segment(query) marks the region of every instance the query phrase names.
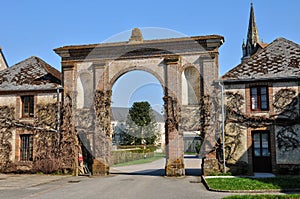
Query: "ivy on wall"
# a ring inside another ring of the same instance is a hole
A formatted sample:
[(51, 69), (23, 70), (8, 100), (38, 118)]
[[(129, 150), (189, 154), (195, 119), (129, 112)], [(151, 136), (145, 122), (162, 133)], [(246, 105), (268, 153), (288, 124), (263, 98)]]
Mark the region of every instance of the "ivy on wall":
[(299, 129), (292, 126), (284, 126), (286, 127), (281, 127), (280, 129), (277, 133), (277, 140), (278, 148), (284, 151), (291, 151), (296, 149), (300, 147), (300, 141), (299, 136), (297, 132), (299, 132)]
[(15, 108), (10, 106), (1, 106), (0, 109), (0, 172), (4, 171), (9, 169), (11, 165), (11, 162), (9, 158), (12, 151), (12, 144), (11, 144), (13, 133), (14, 128), (13, 125), (13, 121), (16, 119), (14, 118), (15, 112)]
[(56, 129), (57, 119), (57, 103), (50, 103), (48, 104), (37, 104), (36, 107), (35, 116), (36, 116), (34, 125), (40, 127), (40, 129), (34, 129), (34, 139), (35, 141), (34, 146), (35, 154), (33, 164), (34, 162), (33, 170), (42, 172), (46, 173), (50, 173), (57, 170), (61, 167), (60, 150), (60, 146), (59, 141), (61, 136), (56, 132), (47, 131), (47, 129)]
[[(35, 111), (35, 119), (33, 123), (25, 123), (15, 119), (15, 107), (1, 106), (0, 109), (0, 172), (13, 172), (24, 169), (24, 166), (32, 172), (38, 172), (51, 173), (60, 170), (74, 171), (76, 167), (75, 166), (80, 148), (76, 131), (74, 131), (74, 126), (72, 116), (72, 98), (67, 93), (64, 108), (63, 106), (61, 113), (62, 121), (61, 132), (56, 132), (58, 111), (57, 103), (37, 104)], [(32, 164), (24, 162), (24, 163), (16, 161), (14, 162), (10, 161), (10, 156), (15, 156), (12, 152), (13, 132), (15, 132), (17, 128), (26, 130), (34, 135), (34, 159)], [(21, 169), (17, 167), (19, 166), (23, 167)]]
[(75, 162), (77, 161), (78, 153), (80, 150), (77, 133), (74, 129), (73, 119), (72, 112), (72, 100), (69, 94), (66, 95), (65, 104), (61, 111), (62, 119), (62, 124), (60, 132), (49, 131), (48, 129), (57, 129), (57, 120), (58, 110), (57, 103), (41, 104), (37, 105), (36, 113), (35, 126), (42, 128), (43, 129), (37, 129), (34, 131), (35, 139), (35, 154), (33, 171), (40, 171), (46, 173), (51, 173), (58, 170), (73, 171), (75, 170)]
[(101, 164), (105, 165), (105, 167), (108, 167), (110, 163), (110, 155), (111, 157), (109, 143), (111, 142), (110, 138), (111, 128), (110, 108), (112, 91), (111, 90), (107, 91), (97, 90), (95, 93), (95, 102), (94, 106), (96, 115), (95, 128), (95, 157), (100, 160)]
[(230, 92), (226, 92), (227, 103), (226, 104), (226, 135), (225, 139), (227, 160), (233, 159), (233, 154), (240, 148), (238, 147), (241, 143), (241, 139), (244, 128), (256, 128), (268, 126), (272, 125), (276, 125), (277, 129), (281, 129), (277, 132), (277, 144), (279, 149), (287, 151), (293, 150), (300, 147), (300, 141), (299, 137), (297, 133), (298, 129), (297, 124), (299, 124), (299, 115), (298, 98), (294, 89), (288, 88), (284, 88), (276, 92), (274, 96), (274, 101), (273, 103), (275, 114), (268, 116), (256, 116), (246, 115), (241, 109), (245, 102), (244, 98), (241, 94), (237, 93)]
[(74, 126), (73, 106), (72, 97), (72, 93), (66, 93), (66, 96), (64, 101), (64, 105), (62, 111), (62, 121), (60, 137), (59, 143), (60, 145), (60, 154), (62, 166), (62, 168), (75, 171), (74, 170), (76, 169), (76, 165), (78, 161), (78, 153), (82, 153), (78, 138), (77, 132)]

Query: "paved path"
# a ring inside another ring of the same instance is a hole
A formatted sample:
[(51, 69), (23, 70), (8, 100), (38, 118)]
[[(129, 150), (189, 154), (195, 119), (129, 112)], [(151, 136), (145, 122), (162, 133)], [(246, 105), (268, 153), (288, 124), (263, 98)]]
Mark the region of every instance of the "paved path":
[[(145, 174), (159, 176), (163, 176), (164, 174), (164, 170), (166, 162), (166, 161), (165, 157), (156, 161), (150, 163), (144, 164), (140, 164), (127, 166), (117, 167), (111, 167), (111, 168), (110, 172), (114, 174), (127, 174)], [(201, 159), (193, 155), (186, 155), (184, 160), (186, 172), (187, 177), (188, 176), (200, 176), (201, 174)]]
[[(81, 176), (77, 177), (67, 176), (28, 175), (0, 175), (0, 198), (35, 198), (44, 199), (53, 198), (57, 199), (64, 198), (74, 198), (78, 199), (82, 198), (87, 199), (99, 198), (104, 199), (133, 199), (137, 198), (150, 199), (165, 198), (180, 199), (184, 198), (211, 199), (221, 198), (231, 194), (227, 193), (208, 192), (200, 182), (199, 169), (200, 160), (192, 157), (187, 157), (185, 164), (190, 170), (190, 174), (184, 177), (175, 178), (175, 177), (163, 177), (165, 160), (163, 159), (147, 164), (122, 167), (113, 167), (111, 176), (101, 177), (89, 177)], [(198, 175), (192, 175), (193, 173)]]

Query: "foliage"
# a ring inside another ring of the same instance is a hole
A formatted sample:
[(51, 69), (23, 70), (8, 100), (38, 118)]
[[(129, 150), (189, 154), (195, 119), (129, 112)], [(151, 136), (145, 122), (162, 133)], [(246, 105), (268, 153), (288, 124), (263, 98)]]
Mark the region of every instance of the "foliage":
[(147, 156), (147, 158), (144, 158), (136, 160), (126, 162), (113, 165), (114, 166), (126, 166), (140, 164), (150, 163), (157, 160), (161, 159), (165, 157), (165, 155), (161, 153), (154, 153), (154, 155), (150, 157)]
[(224, 172), (210, 172), (210, 174), (209, 172), (207, 176), (232, 176), (232, 173), (230, 172), (222, 173)]
[(132, 120), (137, 126), (142, 127), (149, 125), (150, 121), (151, 123), (150, 113), (151, 107), (149, 103), (147, 102), (134, 102), (132, 106), (129, 111), (129, 115)]
[[(119, 148), (117, 149), (135, 149), (137, 148), (144, 149), (144, 145), (121, 145), (117, 147)], [(147, 145), (147, 150), (149, 150), (151, 152), (157, 151), (156, 150), (158, 147), (157, 146), (152, 144), (153, 145), (149, 144), (151, 145)]]
[(62, 130), (60, 133), (48, 131), (47, 129), (55, 129), (57, 124), (56, 122), (57, 118), (57, 114), (58, 108), (56, 103), (42, 104), (37, 105), (36, 113), (35, 126), (44, 127), (40, 129), (37, 129), (34, 131), (36, 147), (35, 145), (35, 155), (33, 163), (33, 170), (38, 172), (49, 173), (57, 172), (61, 170), (74, 170), (74, 163), (75, 157), (77, 157), (79, 144), (78, 144), (77, 133), (71, 130), (73, 125), (72, 120), (72, 116), (71, 112), (72, 108), (71, 99), (68, 94), (66, 97), (66, 102), (62, 110)]
[(285, 177), (263, 178), (207, 178), (206, 180), (210, 188), (218, 190), (264, 190), (281, 189), (285, 189), (300, 188), (300, 177), (298, 176), (290, 176), (292, 177), (285, 176)]
[(35, 154), (33, 164), (33, 170), (40, 172), (49, 174), (56, 171), (60, 168), (62, 160), (60, 158), (60, 150), (59, 141), (60, 137), (58, 133), (54, 132), (50, 132), (45, 129), (56, 129), (56, 122), (57, 108), (56, 103), (50, 104), (37, 104), (36, 109), (36, 113), (35, 126), (43, 127), (43, 129), (34, 129), (35, 141)]
[(13, 127), (14, 127), (12, 123), (14, 121), (15, 109), (14, 107), (6, 106), (1, 106), (0, 109), (0, 171), (7, 171), (7, 169), (11, 169), (12, 168), (12, 164), (9, 158), (10, 154), (12, 151), (12, 146), (10, 142), (12, 138), (13, 134)]
[(94, 152), (93, 150), (94, 157), (96, 157), (101, 164), (106, 166), (105, 167), (104, 172), (100, 170), (99, 169), (99, 173), (95, 168), (93, 171), (94, 174), (108, 174), (108, 167), (110, 160), (110, 145), (111, 139), (110, 135), (111, 131), (111, 121), (110, 117), (111, 113), (110, 114), (111, 107), (110, 109), (112, 91), (110, 90), (103, 91), (99, 90), (98, 89), (95, 93), (95, 96), (94, 105), (96, 116), (95, 124), (94, 143)]
[(199, 154), (201, 148), (201, 144), (198, 142), (197, 141), (195, 148), (197, 154)]
[[(72, 108), (71, 99), (68, 95), (65, 105), (62, 109), (62, 130), (60, 133), (56, 133), (58, 108), (56, 103), (36, 104), (34, 123), (22, 122), (14, 117), (16, 108), (3, 106), (0, 109), (1, 116), (0, 117), (1, 124), (0, 137), (0, 169), (2, 172), (35, 172), (50, 173), (62, 170), (70, 170), (74, 169), (74, 158), (77, 154), (74, 149), (77, 148), (77, 134), (71, 130), (72, 126), (71, 118), (72, 118), (71, 112)], [(19, 133), (25, 132), (34, 135), (34, 158), (32, 162), (22, 162), (12, 163), (9, 158), (12, 148), (11, 144), (12, 134), (18, 128)], [(26, 168), (26, 171), (23, 168)]]
[(124, 137), (123, 143), (128, 145), (133, 144), (137, 145), (144, 144), (148, 145), (149, 144), (154, 144), (157, 139), (158, 135), (157, 128), (157, 122), (156, 122), (154, 113), (149, 103), (147, 102), (135, 102), (131, 108), (130, 108), (128, 117), (126, 123), (126, 129)]

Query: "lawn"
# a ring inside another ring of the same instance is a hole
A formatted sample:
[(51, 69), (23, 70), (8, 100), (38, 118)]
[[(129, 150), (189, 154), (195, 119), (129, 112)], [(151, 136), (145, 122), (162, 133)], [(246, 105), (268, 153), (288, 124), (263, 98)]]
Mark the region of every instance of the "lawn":
[(117, 167), (118, 166), (126, 166), (138, 164), (143, 164), (152, 162), (156, 160), (158, 160), (165, 157), (165, 155), (161, 153), (154, 153), (156, 154), (152, 157), (146, 158), (144, 159), (140, 159), (136, 160), (123, 163), (121, 163), (113, 165), (113, 166)]
[(207, 178), (206, 180), (208, 184), (208, 185), (211, 189), (220, 190), (261, 190), (282, 189), (291, 189), (300, 188), (300, 176), (283, 176), (285, 177), (263, 178)]
[(299, 199), (300, 197), (300, 195), (296, 194), (280, 195), (267, 195), (263, 194), (265, 195), (236, 195), (223, 198), (224, 199)]

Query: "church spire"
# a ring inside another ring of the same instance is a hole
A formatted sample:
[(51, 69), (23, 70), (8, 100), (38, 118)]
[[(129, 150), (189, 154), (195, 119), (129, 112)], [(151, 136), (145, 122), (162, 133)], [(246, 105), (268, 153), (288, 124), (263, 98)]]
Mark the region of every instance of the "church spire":
[(248, 27), (247, 40), (245, 44), (243, 41), (242, 50), (243, 50), (243, 54), (242, 61), (243, 61), (249, 57), (253, 54), (259, 49), (259, 45), (260, 41), (258, 33), (254, 11), (253, 3), (251, 3), (250, 14), (249, 23)]
[(0, 70), (4, 70), (4, 69), (8, 68), (8, 65), (4, 56), (3, 51), (2, 53), (2, 49), (0, 46)]
[(251, 3), (250, 16), (248, 30), (247, 39), (247, 43), (249, 42), (251, 44), (255, 44), (259, 42), (260, 41), (259, 38), (258, 31), (256, 23), (256, 21), (254, 13), (253, 3)]

